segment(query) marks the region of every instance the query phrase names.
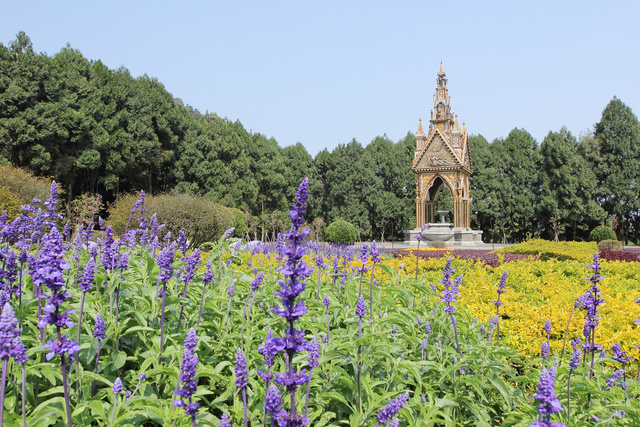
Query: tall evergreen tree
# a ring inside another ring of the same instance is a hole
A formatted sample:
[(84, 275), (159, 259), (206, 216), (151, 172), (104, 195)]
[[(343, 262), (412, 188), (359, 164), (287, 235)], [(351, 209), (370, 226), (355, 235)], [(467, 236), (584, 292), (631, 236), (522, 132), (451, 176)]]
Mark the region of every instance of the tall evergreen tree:
[[(615, 96), (603, 111), (601, 120), (595, 126), (595, 138), (599, 146), (599, 153), (598, 164), (594, 168), (598, 181), (598, 200), (607, 213), (614, 217), (618, 236), (627, 242), (629, 236), (630, 227), (637, 224), (640, 206), (640, 123), (631, 109)], [(639, 230), (631, 230), (636, 239)]]

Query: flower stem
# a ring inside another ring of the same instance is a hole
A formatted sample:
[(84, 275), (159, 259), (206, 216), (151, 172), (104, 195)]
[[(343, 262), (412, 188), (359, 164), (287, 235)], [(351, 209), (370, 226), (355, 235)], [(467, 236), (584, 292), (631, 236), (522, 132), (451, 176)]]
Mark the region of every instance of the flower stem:
[(2, 370), (0, 382), (0, 424), (5, 425), (3, 424), (4, 410), (4, 404), (6, 384), (6, 379), (8, 363), (8, 356), (4, 356), (2, 360)]

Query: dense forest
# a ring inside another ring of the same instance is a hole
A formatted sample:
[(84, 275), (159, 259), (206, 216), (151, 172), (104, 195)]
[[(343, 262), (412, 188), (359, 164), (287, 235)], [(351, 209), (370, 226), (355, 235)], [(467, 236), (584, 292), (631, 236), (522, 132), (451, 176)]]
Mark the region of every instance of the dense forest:
[[(20, 32), (14, 40), (0, 47), (0, 161), (27, 170), (36, 175), (54, 178), (63, 190), (67, 204), (86, 194), (100, 194), (105, 202), (112, 202), (122, 195), (143, 190), (149, 194), (189, 193), (244, 211), (252, 237), (269, 240), (286, 226), (288, 208), (301, 178), (309, 176), (310, 196), (306, 220), (317, 230), (341, 217), (358, 227), (361, 239), (399, 239), (404, 229), (415, 227), (415, 175), (410, 169), (416, 142), (412, 133), (395, 142), (381, 135), (365, 146), (354, 139), (312, 157), (301, 143), (281, 148), (275, 139), (247, 131), (239, 121), (233, 122), (214, 113), (203, 113), (170, 94), (157, 79), (144, 75), (134, 78), (126, 68), (110, 69), (100, 61), (91, 61), (68, 45), (52, 56), (34, 52), (29, 36)], [(565, 129), (549, 133), (540, 144), (525, 129), (514, 129), (505, 137), (490, 142), (480, 135), (469, 137), (475, 173), (472, 178), (472, 226), (483, 230), (485, 242), (493, 238), (514, 243), (535, 236), (560, 240), (585, 240), (593, 227), (605, 223), (615, 228), (621, 241), (640, 242), (640, 122), (629, 107), (614, 96), (591, 133), (578, 138)], [(451, 203), (445, 196), (438, 203)]]

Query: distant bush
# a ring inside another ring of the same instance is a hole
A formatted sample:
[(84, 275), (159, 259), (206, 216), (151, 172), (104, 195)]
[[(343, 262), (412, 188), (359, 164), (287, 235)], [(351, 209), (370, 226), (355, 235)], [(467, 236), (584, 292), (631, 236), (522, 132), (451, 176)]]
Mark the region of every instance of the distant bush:
[(0, 213), (6, 211), (9, 219), (15, 218), (20, 212), (20, 206), (24, 204), (29, 204), (35, 197), (43, 201), (49, 197), (49, 193), (51, 186), (51, 179), (39, 178), (21, 169), (8, 165), (0, 165)]
[[(228, 229), (234, 226), (236, 220), (231, 209), (201, 197), (183, 194), (168, 194), (164, 195), (154, 196), (147, 195), (145, 198), (147, 211), (145, 216), (149, 218), (155, 212), (160, 224), (167, 225), (162, 231), (162, 237), (169, 231), (175, 237), (181, 229), (193, 246), (198, 246), (203, 243), (217, 240)], [(129, 194), (120, 198), (110, 207), (109, 212), (108, 224), (112, 226), (116, 234), (123, 234), (134, 202), (140, 197), (134, 194)], [(139, 214), (135, 213), (129, 227), (136, 227)]]
[(497, 253), (506, 253), (532, 255), (542, 260), (554, 259), (562, 261), (565, 260), (571, 260), (588, 261), (598, 250), (597, 245), (593, 242), (554, 242), (541, 239), (533, 239), (526, 242), (494, 251)]
[(236, 208), (228, 208), (233, 217), (233, 227), (235, 227), (234, 233), (231, 235), (234, 237), (242, 238), (247, 234), (248, 228), (245, 219), (245, 213)]
[(357, 239), (358, 232), (357, 228), (349, 222), (339, 219), (332, 223), (326, 228), (325, 233), (325, 238), (326, 242), (332, 243), (343, 244), (348, 244), (353, 242)]
[(590, 232), (589, 237), (589, 241), (594, 241), (598, 243), (604, 240), (618, 240), (615, 231), (610, 227), (601, 225), (596, 227)]
[(605, 249), (610, 251), (614, 250), (619, 251), (623, 250), (623, 246), (621, 241), (615, 240), (610, 239), (608, 240), (602, 240), (602, 241), (598, 243), (598, 249), (600, 250)]

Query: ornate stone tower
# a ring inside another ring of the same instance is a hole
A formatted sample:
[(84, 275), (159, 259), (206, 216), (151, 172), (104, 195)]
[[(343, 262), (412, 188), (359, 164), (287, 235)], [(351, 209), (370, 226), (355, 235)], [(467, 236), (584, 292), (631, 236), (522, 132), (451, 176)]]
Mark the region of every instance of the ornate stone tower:
[(453, 203), (453, 224), (448, 224), (452, 230), (450, 238), (455, 237), (455, 242), (470, 242), (479, 240), (481, 233), (470, 230), (470, 205), (469, 176), (474, 172), (469, 151), (468, 136), (465, 124), (460, 127), (457, 116), (451, 112), (451, 98), (448, 93), (446, 74), (441, 63), (437, 78), (437, 85), (433, 100), (433, 107), (427, 135), (424, 131), (420, 118), (416, 136), (416, 147), (414, 159), (411, 169), (417, 174), (416, 185), (416, 230), (408, 231), (407, 240), (414, 240), (416, 232), (426, 223), (435, 223), (439, 220), (435, 210), (436, 196), (445, 187), (449, 188)]

